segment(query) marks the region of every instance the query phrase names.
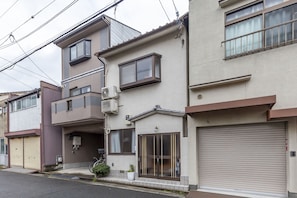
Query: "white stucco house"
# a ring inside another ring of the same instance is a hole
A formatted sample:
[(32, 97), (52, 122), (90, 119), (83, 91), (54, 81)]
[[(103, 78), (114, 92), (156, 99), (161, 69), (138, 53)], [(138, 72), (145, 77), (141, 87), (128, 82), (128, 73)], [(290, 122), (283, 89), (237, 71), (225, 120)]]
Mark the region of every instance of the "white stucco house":
[(188, 139), (185, 124), (185, 106), (187, 106), (187, 51), (188, 47), (187, 34), (187, 14), (178, 20), (118, 45), (100, 51), (95, 54), (105, 65), (105, 86), (102, 90), (102, 111), (105, 115), (105, 136), (107, 164), (111, 167), (111, 175), (115, 177), (124, 178), (131, 163), (135, 168), (137, 178), (134, 182), (144, 186), (187, 191), (189, 174), (187, 160), (188, 146)]

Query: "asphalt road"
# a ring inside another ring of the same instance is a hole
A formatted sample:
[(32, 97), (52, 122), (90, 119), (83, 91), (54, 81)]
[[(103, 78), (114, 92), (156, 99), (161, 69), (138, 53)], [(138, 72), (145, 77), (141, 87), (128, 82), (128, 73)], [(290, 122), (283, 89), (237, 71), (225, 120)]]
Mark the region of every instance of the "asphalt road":
[(136, 198), (167, 198), (178, 197), (162, 193), (158, 193), (158, 191), (146, 192), (151, 190), (145, 189), (130, 188), (129, 186), (123, 187), (116, 187), (113, 185), (101, 185), (95, 182), (82, 182), (79, 180), (64, 179), (48, 178), (47, 176), (39, 175), (30, 175), (10, 172), (0, 171), (0, 198), (68, 198)]

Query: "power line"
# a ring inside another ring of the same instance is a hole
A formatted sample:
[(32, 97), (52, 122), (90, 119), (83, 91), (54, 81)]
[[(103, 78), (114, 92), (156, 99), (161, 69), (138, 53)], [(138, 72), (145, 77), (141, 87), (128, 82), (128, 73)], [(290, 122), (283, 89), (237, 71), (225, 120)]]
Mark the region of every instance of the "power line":
[(123, 1), (125, 0), (119, 0), (109, 5), (108, 5), (95, 13), (83, 21), (79, 23), (73, 27), (57, 36), (55, 38), (51, 39), (43, 44), (37, 47), (36, 47), (29, 52), (28, 52), (23, 56), (7, 66), (6, 66), (1, 69), (0, 68), (0, 72), (2, 72), (12, 67), (16, 64), (20, 62), (33, 54), (47, 46), (52, 43), (66, 35), (79, 27), (90, 21), (98, 16), (103, 13), (117, 5)]
[(36, 13), (33, 15), (28, 19), (16, 28), (15, 29), (10, 32), (12, 33), (7, 34), (7, 35), (0, 39), (0, 41), (6, 38), (6, 40), (0, 44), (1, 47), (9, 38), (9, 36), (20, 28), (31, 20), (32, 20), (39, 14), (52, 4), (57, 0), (54, 0), (52, 1)]
[(14, 5), (20, 0), (17, 0), (6, 10), (0, 17), (1, 18), (10, 10), (14, 7)]
[(27, 87), (31, 89), (32, 89), (34, 88), (29, 85), (11, 76), (5, 73), (1, 73), (4, 75), (20, 83), (21, 84), (22, 84)]
[[(41, 77), (45, 79), (49, 79), (48, 78), (42, 75), (41, 75), (38, 73), (28, 69), (18, 64), (14, 65), (26, 71), (32, 73), (28, 75), (32, 75), (33, 77), (33, 73), (35, 76)], [(2, 59), (8, 62), (10, 62), (13, 63), (7, 59), (6, 59), (2, 57), (0, 57)], [(14, 71), (22, 72), (17, 70), (16, 69), (16, 68), (14, 68)]]
[(164, 7), (163, 6), (162, 2), (160, 1), (162, 0), (159, 0), (159, 2), (168, 20), (170, 23), (170, 19)]
[(179, 19), (179, 12), (174, 1), (175, 0), (172, 0), (173, 5), (175, 9), (177, 19)]
[(15, 44), (17, 42), (19, 42), (30, 36), (42, 28), (53, 20), (68, 9), (80, 0), (75, 0), (73, 1), (59, 12), (52, 17), (47, 21), (38, 27), (28, 34), (21, 38), (17, 40), (16, 39), (14, 43), (11, 43), (0, 47), (0, 51), (2, 49), (4, 49)]
[[(59, 83), (57, 82), (44, 72), (31, 58), (32, 57), (28, 57), (28, 58), (35, 67), (42, 73), (50, 80), (56, 84), (57, 85), (59, 85)], [(23, 49), (19, 43), (20, 42), (15, 41), (20, 49), (22, 50), (25, 55), (26, 55), (26, 53), (24, 49)], [(12, 37), (14, 38), (13, 35)]]

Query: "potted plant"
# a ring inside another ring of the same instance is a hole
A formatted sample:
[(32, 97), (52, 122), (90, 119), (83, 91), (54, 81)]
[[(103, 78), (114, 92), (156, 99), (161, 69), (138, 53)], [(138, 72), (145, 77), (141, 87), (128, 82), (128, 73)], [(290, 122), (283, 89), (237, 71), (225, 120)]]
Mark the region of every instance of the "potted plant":
[(127, 172), (127, 173), (128, 180), (132, 180), (130, 181), (135, 180), (135, 172), (134, 165), (130, 164), (130, 168)]
[(103, 177), (108, 176), (108, 175), (110, 172), (110, 168), (107, 164), (103, 163), (100, 163), (93, 167), (93, 170), (92, 168), (94, 175), (95, 173), (96, 177)]

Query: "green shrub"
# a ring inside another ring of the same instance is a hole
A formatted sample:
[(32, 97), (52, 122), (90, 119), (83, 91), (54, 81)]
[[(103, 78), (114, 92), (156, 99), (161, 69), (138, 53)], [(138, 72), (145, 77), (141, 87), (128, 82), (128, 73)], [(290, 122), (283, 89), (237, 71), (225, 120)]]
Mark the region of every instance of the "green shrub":
[(93, 168), (93, 173), (98, 177), (104, 177), (109, 175), (110, 171), (110, 167), (107, 165), (103, 163), (101, 164), (99, 164), (94, 167)]
[(135, 172), (134, 165), (130, 164), (130, 170), (129, 168), (128, 172)]

